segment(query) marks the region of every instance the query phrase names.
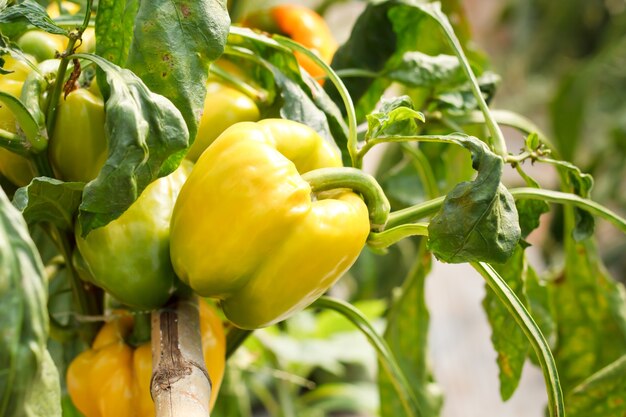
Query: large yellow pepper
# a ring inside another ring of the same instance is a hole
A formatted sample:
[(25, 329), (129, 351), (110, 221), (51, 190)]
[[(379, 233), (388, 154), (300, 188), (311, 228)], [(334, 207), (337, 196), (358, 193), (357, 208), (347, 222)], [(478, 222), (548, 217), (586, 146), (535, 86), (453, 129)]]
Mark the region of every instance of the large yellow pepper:
[[(124, 337), (128, 335), (132, 328), (132, 320), (130, 316), (125, 316), (120, 319), (105, 324), (98, 334), (91, 349), (79, 354), (71, 363), (67, 372), (67, 389), (74, 404), (85, 417), (151, 417), (156, 414), (150, 391), (152, 367), (152, 359), (150, 342), (134, 348), (124, 343)], [(225, 336), (221, 321), (215, 311), (205, 302), (200, 299), (200, 327), (205, 364), (212, 381), (212, 389), (210, 401), (210, 408), (215, 403), (225, 368)]]
[(300, 175), (319, 168), (342, 167), (339, 151), (327, 143), (309, 127), (289, 120), (267, 119), (257, 123), (245, 122), (232, 125), (201, 155), (178, 197), (171, 220), (170, 252), (173, 266), (178, 276), (200, 295), (220, 299), (227, 318), (241, 328), (253, 329), (274, 323), (307, 306), (326, 291), (354, 262), (364, 245), (370, 229), (368, 208), (359, 196), (345, 188), (317, 193)]

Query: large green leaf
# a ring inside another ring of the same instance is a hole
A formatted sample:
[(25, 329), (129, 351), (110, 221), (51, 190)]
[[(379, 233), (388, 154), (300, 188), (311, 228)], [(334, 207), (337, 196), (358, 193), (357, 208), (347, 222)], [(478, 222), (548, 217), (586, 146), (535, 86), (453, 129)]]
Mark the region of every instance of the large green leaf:
[(118, 217), (131, 205), (150, 182), (173, 171), (178, 165), (188, 145), (188, 131), (180, 111), (166, 98), (150, 91), (142, 81), (130, 71), (119, 67), (98, 56), (87, 54), (75, 55), (93, 61), (105, 72), (107, 82), (110, 88), (110, 95), (105, 104), (105, 130), (108, 138), (109, 156), (97, 178), (86, 185), (79, 211), (79, 219), (84, 236), (95, 228), (105, 225)]
[(75, 216), (81, 201), (84, 183), (68, 183), (45, 177), (37, 177), (32, 180), (30, 184), (17, 190), (14, 196), (13, 201), (14, 206), (20, 210), (28, 224), (33, 224), (41, 222), (46, 222), (54, 225), (60, 229), (68, 231), (73, 230)]
[(567, 398), (568, 410), (568, 416), (573, 417), (623, 417), (626, 413), (626, 354), (596, 373), (583, 382), (573, 390)]
[(199, 119), (203, 111), (209, 64), (223, 53), (227, 38), (230, 21), (226, 8), (226, 0), (154, 0), (140, 2), (134, 25), (134, 33), (126, 66), (140, 77), (151, 90), (168, 98), (181, 112), (187, 125), (191, 143), (195, 139)]
[(97, 40), (96, 47), (96, 53), (114, 64), (123, 66), (126, 61), (129, 52), (133, 34), (133, 25), (135, 16), (139, 6), (139, 0), (99, 0), (95, 27)]
[(33, 384), (30, 388), (25, 403), (25, 416), (30, 417), (53, 417), (62, 415), (61, 400), (61, 393), (59, 373), (52, 359), (48, 350), (44, 350), (40, 369), (36, 378)]
[(429, 245), (439, 260), (454, 263), (479, 261), (503, 263), (513, 254), (521, 234), (515, 203), (509, 192), (500, 182), (503, 166), (502, 159), (490, 151), (484, 143), (473, 137), (456, 134), (447, 136), (451, 143), (456, 143), (471, 151), (472, 157), (472, 166), (479, 173), (474, 180), (458, 184), (452, 191), (447, 194), (441, 211), (433, 218), (429, 225)]
[(35, 246), (28, 232), (27, 226), (19, 211), (13, 207), (4, 193), (0, 190), (0, 318), (0, 397), (0, 415), (10, 415), (43, 416), (37, 411), (46, 409), (48, 416), (54, 417), (60, 415), (60, 404), (57, 408), (52, 403), (48, 409), (44, 403), (52, 397), (60, 398), (57, 386), (49, 385), (48, 389), (41, 389), (42, 379), (50, 381), (56, 371), (45, 348), (48, 335), (47, 291), (42, 262)]
[[(499, 370), (500, 393), (503, 400), (508, 400), (516, 390), (521, 376), (524, 363), (530, 349), (530, 345), (524, 333), (518, 324), (510, 318), (510, 313), (491, 289), (487, 285), (486, 294), (483, 302), (483, 306), (492, 330), (491, 340), (497, 355), (497, 362)], [(492, 266), (514, 292), (520, 300), (525, 301), (523, 292), (524, 276), (527, 267), (523, 250), (519, 245), (514, 254), (506, 263)]]
[[(391, 58), (396, 51), (397, 45), (397, 37), (387, 14), (395, 2), (386, 1), (379, 4), (368, 4), (364, 12), (360, 14), (353, 28), (349, 39), (336, 52), (333, 58), (332, 65), (334, 70), (349, 69), (358, 69), (377, 73), (383, 70), (387, 61)], [(373, 94), (377, 100), (382, 92), (389, 85), (389, 81), (368, 77), (350, 77), (343, 80), (352, 98), (357, 104), (371, 87), (374, 84), (382, 84), (376, 90), (377, 94)], [(338, 91), (328, 82), (325, 88), (337, 104), (341, 101)], [(360, 115), (360, 119), (373, 108), (373, 105), (366, 105)]]
[[(615, 282), (604, 268), (596, 249), (595, 242), (589, 239), (576, 243), (573, 238), (566, 234), (565, 239), (565, 267), (562, 273), (553, 280), (551, 288), (555, 306), (558, 330), (558, 343), (554, 352), (564, 391), (566, 395), (575, 387), (593, 374), (622, 356), (626, 353), (626, 292), (622, 284)], [(573, 210), (566, 208), (565, 213), (567, 229), (574, 224)]]
[[(445, 59), (439, 59), (437, 55), (450, 52), (449, 46), (436, 22), (424, 13), (421, 7), (429, 2), (424, 0), (390, 0), (370, 3), (356, 21), (348, 41), (339, 48), (333, 59), (332, 65), (335, 70), (360, 71), (363, 75), (358, 73), (343, 79), (356, 105), (358, 119), (362, 120), (376, 105), (382, 94), (390, 85), (392, 81), (398, 81), (410, 87), (422, 86), (427, 87), (426, 79), (436, 79), (445, 75), (456, 77), (458, 75)], [(469, 33), (466, 19), (459, 1), (455, 0), (445, 0), (442, 8), (447, 12), (454, 12), (456, 29), (462, 44), (465, 46)], [(339, 96), (333, 86), (328, 83), (325, 87), (335, 101), (339, 103)], [(433, 66), (421, 65), (425, 60)], [(419, 68), (419, 72), (413, 72), (412, 69)]]
[(394, 81), (399, 82), (411, 87), (429, 87), (427, 88), (441, 87), (441, 85), (452, 85), (464, 82), (466, 79), (465, 75), (457, 57), (450, 55), (441, 54), (433, 56), (417, 51), (410, 51), (403, 54), (399, 63), (395, 66), (386, 70), (385, 75)]
[[(425, 299), (425, 279), (430, 271), (432, 254), (422, 252), (404, 284), (402, 294), (394, 303), (387, 316), (387, 327), (385, 331), (385, 338), (409, 381), (420, 404), (420, 417), (431, 417), (438, 416), (442, 405), (442, 399), (430, 373), (427, 359), (428, 355), (427, 345), (429, 322), (429, 314)], [(380, 399), (380, 409), (381, 417), (394, 417), (404, 415), (404, 410), (397, 396), (397, 392), (387, 374), (381, 370), (378, 376)]]
[[(541, 200), (533, 200), (527, 199), (525, 200), (516, 200), (515, 204), (518, 212), (522, 238), (526, 238), (529, 234), (539, 226), (540, 222), (540, 218), (542, 214), (549, 212), (550, 208), (549, 204), (545, 201)], [(527, 175), (522, 171), (521, 171), (523, 178), (528, 186), (534, 188), (540, 188), (539, 183), (531, 177)]]

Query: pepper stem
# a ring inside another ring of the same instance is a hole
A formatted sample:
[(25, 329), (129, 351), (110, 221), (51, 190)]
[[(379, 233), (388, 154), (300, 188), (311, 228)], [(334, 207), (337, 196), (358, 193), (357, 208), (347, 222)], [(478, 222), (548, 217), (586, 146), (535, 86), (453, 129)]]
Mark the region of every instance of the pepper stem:
[(151, 311), (140, 311), (133, 313), (133, 317), (134, 321), (132, 333), (128, 336), (127, 342), (131, 345), (135, 347), (139, 346), (149, 341), (151, 337)]
[(307, 172), (301, 177), (309, 183), (313, 191), (318, 192), (341, 188), (347, 188), (361, 194), (368, 208), (371, 227), (372, 230), (378, 232), (384, 230), (390, 211), (390, 205), (388, 200), (381, 187), (373, 177), (356, 168), (343, 167), (339, 168), (323, 168)]

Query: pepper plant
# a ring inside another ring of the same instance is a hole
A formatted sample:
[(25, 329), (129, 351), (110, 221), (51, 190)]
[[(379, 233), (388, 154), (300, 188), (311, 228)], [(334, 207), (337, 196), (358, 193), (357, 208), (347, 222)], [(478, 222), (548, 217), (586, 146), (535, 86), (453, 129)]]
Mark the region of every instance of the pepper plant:
[[(283, 357), (285, 342), (306, 348), (310, 335), (329, 340), (351, 328), (359, 330), (377, 353), (379, 369), (372, 387), (381, 401), (370, 413), (382, 416), (440, 416), (442, 403), (427, 358), (428, 313), (423, 289), (433, 261), (470, 264), (486, 282), (485, 308), (498, 358), (501, 397), (506, 400), (514, 393), (527, 358), (543, 370), (550, 416), (621, 416), (625, 413), (626, 303), (624, 288), (609, 276), (597, 255), (593, 224), (598, 217), (626, 233), (626, 219), (590, 198), (594, 179), (561, 156), (548, 137), (524, 116), (489, 106), (500, 81), (481, 52), (472, 48), (468, 23), (458, 0), (435, 1), (393, 0), (365, 2), (348, 39), (338, 48), (321, 16), (302, 6), (272, 6), (263, 2), (90, 0), (72, 2), (0, 1), (2, 72), (0, 80), (0, 205), (0, 306), (6, 319), (0, 323), (0, 410), (2, 415), (61, 416), (246, 415), (258, 406), (278, 416), (364, 411), (351, 379), (325, 384), (319, 373), (323, 359)], [(540, 276), (526, 259), (527, 239), (552, 204), (563, 205), (563, 260), (550, 276)], [(529, 164), (544, 165), (558, 173), (560, 189), (546, 189), (526, 171)], [(500, 126), (514, 128), (526, 138), (521, 152), (511, 153)], [(274, 377), (243, 373), (241, 363), (252, 364), (263, 359), (276, 369)], [(355, 363), (354, 347), (325, 361), (327, 372), (333, 363)], [(507, 187), (502, 173), (511, 166), (524, 187)], [(366, 172), (363, 163), (374, 149), (382, 156), (376, 167)], [(353, 284), (341, 297), (323, 295), (347, 280)], [(297, 327), (300, 319), (317, 323), (312, 327)], [(322, 15), (334, 1), (319, 4)]]

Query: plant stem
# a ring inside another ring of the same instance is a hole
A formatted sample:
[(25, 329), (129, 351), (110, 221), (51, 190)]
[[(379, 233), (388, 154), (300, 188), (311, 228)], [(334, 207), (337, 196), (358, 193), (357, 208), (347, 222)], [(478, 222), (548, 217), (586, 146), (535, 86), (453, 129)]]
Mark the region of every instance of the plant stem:
[(12, 152), (18, 154), (22, 156), (27, 156), (29, 153), (29, 147), (26, 141), (23, 140), (20, 136), (16, 134), (0, 128), (0, 147), (7, 149)]
[(423, 135), (403, 136), (399, 135), (393, 136), (383, 136), (368, 140), (359, 150), (358, 154), (358, 158), (362, 159), (368, 151), (376, 145), (384, 143), (398, 143), (417, 142), (438, 143), (442, 143), (460, 145), (458, 141), (460, 134), (451, 134), (449, 135)]
[(177, 416), (194, 417), (208, 417), (211, 392), (211, 385), (209, 376), (204, 363), (200, 331), (198, 303), (194, 294), (184, 298), (175, 298), (171, 303), (160, 309), (152, 312), (152, 347), (153, 369), (151, 384), (151, 393), (155, 405), (156, 417), (173, 417)]
[(446, 16), (442, 13), (440, 9), (435, 9), (427, 12), (439, 23), (459, 60), (462, 68), (470, 81), (470, 86), (474, 96), (477, 101), (478, 105), (484, 116), (487, 127), (492, 137), (492, 143), (494, 151), (504, 159), (508, 155), (507, 148), (503, 133), (494, 119), (486, 102), (480, 90), (478, 82), (472, 70), (468, 60), (456, 35)]
[(412, 417), (417, 417), (421, 416), (419, 403), (416, 398), (412, 389), (385, 340), (378, 334), (367, 319), (360, 311), (350, 304), (344, 301), (324, 296), (313, 302), (312, 307), (327, 309), (331, 309), (339, 313), (353, 323), (365, 336), (377, 352), (380, 363), (388, 374), (392, 383), (398, 394), (398, 399), (401, 402), (407, 416)]
[(38, 175), (47, 177), (54, 178), (54, 174), (51, 166), (46, 152), (41, 153), (37, 153), (30, 156), (31, 160), (35, 167)]
[(439, 193), (439, 189), (436, 178), (431, 165), (423, 151), (420, 148), (411, 146), (408, 144), (402, 144), (402, 150), (412, 158), (413, 165), (418, 172), (427, 196), (431, 199), (437, 197)]
[(267, 94), (266, 92), (253, 87), (247, 83), (229, 73), (214, 63), (210, 67), (210, 72), (216, 75), (234, 86), (238, 90), (248, 96), (258, 104), (263, 103), (267, 100)]
[(614, 212), (600, 204), (592, 200), (586, 199), (574, 194), (536, 188), (525, 187), (508, 190), (515, 199), (531, 199), (576, 206), (577, 207), (585, 210), (594, 215), (602, 218), (608, 221), (614, 225), (624, 233), (626, 234), (626, 220)]
[(368, 208), (372, 230), (379, 231), (383, 230), (388, 219), (390, 208), (389, 202), (381, 187), (373, 177), (356, 168), (342, 167), (344, 168), (322, 168), (310, 171), (302, 175), (302, 178), (310, 184), (313, 191), (318, 192), (341, 188), (349, 188), (361, 194)]
[(545, 380), (548, 397), (548, 408), (551, 417), (564, 417), (565, 413), (562, 393), (558, 373), (555, 362), (549, 347), (541, 331), (532, 318), (522, 303), (495, 270), (488, 264), (480, 262), (470, 263), (484, 278), (489, 286), (494, 292), (513, 317), (526, 336), (534, 350), (537, 356), (541, 366)]
[(127, 340), (129, 344), (136, 347), (141, 345), (149, 341), (151, 337), (151, 316), (149, 311), (144, 311), (140, 312), (133, 312), (133, 327), (132, 331)]
[[(77, 304), (79, 315), (83, 318), (101, 315), (102, 299), (100, 290), (93, 286), (82, 281), (79, 276), (72, 262), (73, 244), (73, 239), (70, 235), (65, 233), (54, 226), (50, 225), (47, 231), (63, 256), (70, 276), (70, 283), (74, 300)], [(95, 337), (100, 326), (96, 321), (83, 320), (81, 324), (79, 332), (83, 340), (90, 345)]]
[(391, 228), (416, 221), (429, 216), (437, 212), (441, 207), (446, 196), (442, 196), (431, 200), (417, 204), (413, 206), (390, 213), (388, 222), (387, 223), (387, 228)]
[[(497, 123), (514, 128), (519, 131), (526, 134), (536, 133), (541, 143), (545, 144), (551, 151), (555, 158), (560, 159), (558, 151), (550, 139), (542, 132), (540, 128), (527, 118), (512, 111), (497, 109), (491, 109), (491, 114)], [(458, 117), (452, 116), (445, 116), (445, 118), (451, 117), (456, 122), (463, 125), (481, 124), (485, 123), (485, 117), (483, 113), (476, 111)], [(444, 117), (439, 114), (434, 116), (440, 118)]]
[(50, 94), (48, 101), (49, 103), (46, 114), (46, 124), (47, 132), (51, 135), (56, 124), (56, 115), (59, 101), (65, 80), (65, 76), (70, 60), (68, 57), (72, 54), (77, 40), (80, 39), (85, 29), (88, 27), (91, 14), (93, 0), (87, 0), (85, 14), (82, 25), (77, 29), (77, 34), (71, 33), (66, 50), (60, 56), (61, 60), (59, 65), (55, 82), (53, 89)]
[(226, 359), (228, 359), (243, 343), (252, 333), (252, 330), (244, 330), (233, 326), (229, 330), (226, 335)]
[(405, 224), (389, 229), (379, 233), (372, 233), (368, 236), (367, 245), (375, 249), (384, 249), (396, 243), (405, 238), (412, 236), (428, 236), (428, 223), (408, 223), (410, 224)]

